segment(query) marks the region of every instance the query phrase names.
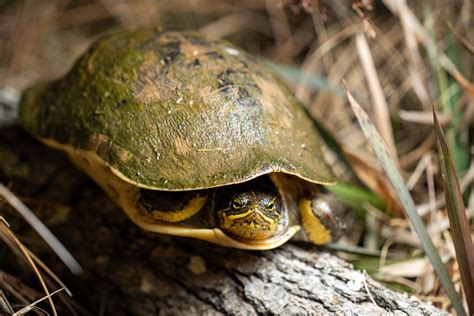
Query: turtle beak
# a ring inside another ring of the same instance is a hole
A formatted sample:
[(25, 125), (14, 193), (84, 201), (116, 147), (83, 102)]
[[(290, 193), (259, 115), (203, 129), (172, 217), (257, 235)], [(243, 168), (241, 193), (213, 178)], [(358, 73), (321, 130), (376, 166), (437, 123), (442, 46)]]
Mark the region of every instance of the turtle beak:
[(263, 210), (259, 207), (255, 207), (255, 208), (249, 210), (248, 215), (241, 219), (252, 223), (261, 226), (259, 225), (264, 226), (275, 222), (275, 220), (264, 215), (264, 214)]
[(259, 206), (254, 206), (243, 211), (237, 214), (227, 214), (222, 211), (219, 215), (220, 228), (232, 235), (242, 239), (258, 241), (267, 239), (272, 237), (276, 234), (278, 227), (280, 216), (271, 217), (265, 214), (265, 210)]

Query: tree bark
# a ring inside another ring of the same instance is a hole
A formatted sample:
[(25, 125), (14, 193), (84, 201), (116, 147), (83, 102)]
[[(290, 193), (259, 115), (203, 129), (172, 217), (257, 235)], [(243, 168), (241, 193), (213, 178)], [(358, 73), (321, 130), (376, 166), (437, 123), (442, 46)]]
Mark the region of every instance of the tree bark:
[[(28, 197), (47, 202), (51, 205), (65, 205), (70, 211), (64, 219), (54, 222), (53, 231), (80, 262), (85, 270), (81, 276), (71, 276), (57, 260), (49, 261), (50, 265), (70, 287), (78, 301), (96, 314), (102, 303), (109, 315), (206, 314), (316, 314), (336, 313), (353, 314), (386, 313), (415, 315), (444, 313), (430, 304), (389, 289), (358, 271), (350, 264), (327, 252), (306, 243), (290, 242), (278, 249), (267, 251), (244, 251), (225, 248), (196, 240), (160, 235), (143, 231), (130, 222), (121, 210), (111, 202), (97, 186), (68, 163), (62, 155), (46, 148), (16, 128), (0, 131), (0, 151), (7, 149), (11, 163), (8, 168), (3, 164), (0, 174), (13, 182), (13, 190), (21, 193), (21, 197)], [(28, 167), (28, 176), (11, 171), (25, 163)], [(31, 205), (34, 210), (39, 206)]]

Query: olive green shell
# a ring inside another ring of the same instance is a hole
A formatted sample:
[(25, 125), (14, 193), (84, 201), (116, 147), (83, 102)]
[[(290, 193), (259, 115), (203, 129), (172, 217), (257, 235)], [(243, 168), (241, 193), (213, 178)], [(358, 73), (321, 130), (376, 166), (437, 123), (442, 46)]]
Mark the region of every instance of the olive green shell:
[(314, 183), (333, 183), (335, 178), (324, 160), (320, 139), (310, 120), (301, 105), (284, 85), (280, 82), (256, 59), (225, 41), (213, 40), (194, 32), (139, 30), (108, 35), (95, 42), (64, 78), (47, 85), (38, 85), (26, 91), (20, 106), (21, 122), (29, 132), (41, 139), (52, 139), (60, 143), (95, 152), (123, 178), (141, 187), (162, 190), (188, 190), (213, 187), (246, 181), (260, 175), (278, 171), (296, 175)]

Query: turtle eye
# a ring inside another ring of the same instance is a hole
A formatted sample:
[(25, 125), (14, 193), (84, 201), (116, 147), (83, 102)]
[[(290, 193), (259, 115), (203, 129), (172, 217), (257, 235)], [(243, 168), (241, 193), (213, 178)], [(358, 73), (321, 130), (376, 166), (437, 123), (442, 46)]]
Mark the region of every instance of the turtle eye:
[(233, 203), (231, 204), (233, 209), (237, 210), (241, 208), (242, 207), (242, 203), (237, 199), (235, 199), (231, 202)]
[(272, 211), (275, 209), (275, 205), (273, 201), (269, 202), (266, 206), (267, 210)]

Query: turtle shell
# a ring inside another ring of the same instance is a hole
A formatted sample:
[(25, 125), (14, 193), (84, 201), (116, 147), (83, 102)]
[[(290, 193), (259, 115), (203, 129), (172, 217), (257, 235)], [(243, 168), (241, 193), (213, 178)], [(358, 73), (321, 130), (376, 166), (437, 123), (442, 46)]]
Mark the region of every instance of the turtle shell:
[(295, 175), (313, 183), (328, 184), (334, 182), (334, 176), (323, 158), (321, 141), (309, 117), (290, 91), (264, 66), (256, 59), (227, 42), (210, 39), (199, 33), (182, 31), (138, 30), (108, 35), (95, 42), (64, 78), (46, 85), (34, 86), (25, 92), (20, 108), (20, 118), (25, 128), (36, 137), (96, 153), (99, 158), (110, 166), (114, 173), (126, 181), (142, 188), (173, 191), (201, 189), (243, 182), (264, 174), (281, 172)]

